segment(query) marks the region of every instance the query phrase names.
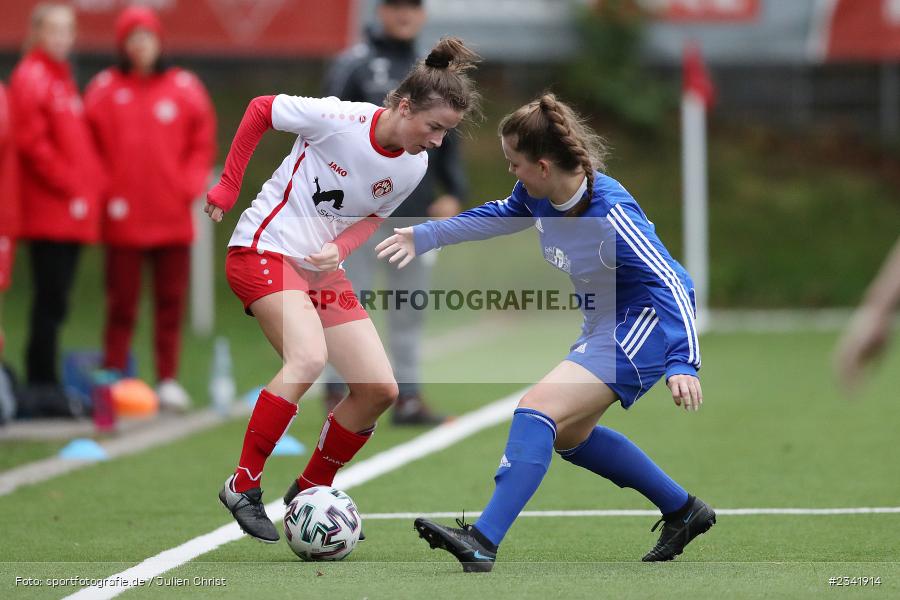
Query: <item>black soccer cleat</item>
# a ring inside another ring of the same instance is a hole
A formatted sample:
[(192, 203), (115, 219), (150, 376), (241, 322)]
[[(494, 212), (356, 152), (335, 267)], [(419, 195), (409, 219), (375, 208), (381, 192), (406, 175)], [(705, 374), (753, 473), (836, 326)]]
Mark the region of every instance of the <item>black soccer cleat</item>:
[(427, 541), (432, 549), (439, 548), (447, 551), (454, 555), (462, 565), (464, 572), (491, 572), (496, 558), (496, 553), (489, 550), (480, 543), (474, 534), (473, 525), (464, 523), (464, 520), (457, 519), (458, 528), (447, 527), (423, 518), (419, 518), (414, 521), (414, 526), (421, 538)]
[(667, 519), (663, 517), (654, 525), (651, 531), (655, 531), (662, 522), (663, 525), (660, 536), (655, 546), (641, 560), (645, 562), (670, 561), (682, 553), (686, 545), (699, 535), (709, 530), (716, 522), (716, 515), (713, 509), (701, 500), (691, 496), (691, 501), (686, 511), (682, 510), (680, 514)]
[(288, 489), (285, 493), (283, 497), (283, 503), (287, 507), (300, 491), (299, 486), (296, 479), (291, 482), (291, 483)]
[(391, 419), (393, 425), (402, 426), (439, 425), (446, 422), (447, 418), (443, 415), (435, 412), (426, 404), (422, 397), (416, 394), (401, 395), (398, 399), (394, 407)]
[(222, 503), (231, 513), (242, 530), (253, 538), (266, 543), (276, 543), (280, 538), (276, 528), (265, 512), (265, 508), (262, 502), (262, 492), (259, 487), (251, 489), (241, 493), (233, 491), (231, 485), (234, 475), (228, 478), (219, 494), (219, 498)]

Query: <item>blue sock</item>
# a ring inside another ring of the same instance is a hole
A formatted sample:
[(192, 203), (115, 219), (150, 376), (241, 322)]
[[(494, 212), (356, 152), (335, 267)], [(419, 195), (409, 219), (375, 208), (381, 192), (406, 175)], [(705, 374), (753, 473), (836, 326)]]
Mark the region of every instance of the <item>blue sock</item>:
[(516, 518), (538, 488), (550, 464), (553, 452), (553, 445), (556, 435), (556, 424), (551, 418), (537, 410), (520, 408), (515, 410), (505, 451), (499, 467), (495, 475), (495, 491), (489, 503), (475, 525), (476, 530), (496, 546), (500, 543)]
[(612, 481), (620, 487), (631, 487), (645, 496), (665, 514), (677, 511), (684, 506), (688, 498), (687, 492), (667, 475), (638, 447), (625, 436), (615, 431), (598, 425), (584, 442), (571, 449), (559, 451), (560, 456), (565, 460), (594, 472)]

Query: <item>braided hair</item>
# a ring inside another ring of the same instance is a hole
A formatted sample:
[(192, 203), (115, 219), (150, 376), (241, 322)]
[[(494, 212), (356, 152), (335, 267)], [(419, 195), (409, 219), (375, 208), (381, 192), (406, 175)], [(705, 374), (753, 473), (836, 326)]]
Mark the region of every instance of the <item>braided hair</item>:
[(476, 91), (474, 82), (466, 73), (474, 67), (482, 59), (479, 55), (467, 47), (461, 39), (453, 37), (444, 37), (436, 44), (427, 57), (416, 64), (399, 85), (386, 96), (384, 103), (386, 107), (396, 109), (403, 98), (408, 98), (413, 112), (427, 110), (442, 103), (468, 117), (481, 115), (481, 95)]
[(545, 157), (561, 168), (570, 171), (583, 170), (587, 180), (587, 188), (584, 195), (578, 203), (566, 212), (566, 216), (581, 216), (590, 205), (595, 170), (604, 171), (606, 167), (604, 161), (608, 151), (604, 140), (589, 128), (581, 117), (551, 92), (544, 95), (503, 118), (499, 127), (499, 134), (505, 138), (514, 138), (514, 149), (535, 163)]

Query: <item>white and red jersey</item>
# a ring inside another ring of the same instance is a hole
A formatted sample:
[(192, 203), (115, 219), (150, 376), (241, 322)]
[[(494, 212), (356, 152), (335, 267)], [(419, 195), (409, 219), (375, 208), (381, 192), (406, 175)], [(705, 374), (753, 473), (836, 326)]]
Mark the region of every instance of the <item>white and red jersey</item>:
[[(279, 95), (270, 101), (270, 126), (278, 130), (299, 134), (291, 152), (263, 187), (249, 208), (244, 211), (228, 245), (275, 252), (299, 259), (320, 251), (324, 244), (333, 241), (349, 227), (371, 216), (383, 219), (390, 215), (417, 186), (427, 170), (427, 153), (412, 155), (402, 150), (391, 152), (379, 146), (374, 134), (376, 123), (385, 109), (368, 103), (346, 102), (336, 98), (314, 98)], [(236, 148), (241, 143), (239, 130), (230, 154), (237, 154)], [(316, 270), (313, 265), (298, 260), (305, 269)], [(229, 179), (224, 173), (223, 184)]]

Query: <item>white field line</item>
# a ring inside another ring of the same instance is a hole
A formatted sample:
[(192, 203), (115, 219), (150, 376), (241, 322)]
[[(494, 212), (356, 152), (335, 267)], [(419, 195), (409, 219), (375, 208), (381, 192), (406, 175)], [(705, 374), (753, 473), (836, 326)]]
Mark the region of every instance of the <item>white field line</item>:
[[(900, 507), (852, 507), (848, 508), (742, 508), (724, 509), (714, 508), (717, 516), (790, 515), (807, 515), (811, 516), (834, 515), (879, 514), (900, 514)], [(519, 517), (619, 517), (644, 516), (659, 517), (659, 510), (616, 510), (568, 510), (524, 511), (520, 513)], [(422, 517), (431, 519), (438, 518), (452, 518), (461, 516), (461, 511), (455, 512), (407, 513), (374, 513), (361, 515), (364, 520), (404, 520)], [(480, 511), (466, 511), (464, 516), (476, 518), (482, 515)]]
[[(334, 482), (335, 487), (346, 490), (364, 483), (426, 456), (444, 449), (482, 430), (499, 424), (511, 418), (514, 409), (525, 390), (521, 390), (429, 431), (409, 441), (396, 446), (347, 468), (338, 474)], [(141, 580), (146, 581), (230, 542), (239, 539), (244, 535), (236, 524), (232, 522), (213, 531), (149, 558), (133, 567), (111, 576), (94, 586), (84, 588), (66, 597), (72, 599), (110, 599), (133, 587)], [(265, 506), (267, 513), (276, 522), (283, 518), (284, 507), (280, 499)], [(218, 503), (210, 495), (210, 506)]]

